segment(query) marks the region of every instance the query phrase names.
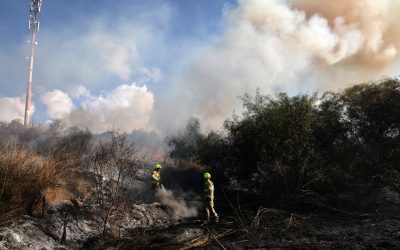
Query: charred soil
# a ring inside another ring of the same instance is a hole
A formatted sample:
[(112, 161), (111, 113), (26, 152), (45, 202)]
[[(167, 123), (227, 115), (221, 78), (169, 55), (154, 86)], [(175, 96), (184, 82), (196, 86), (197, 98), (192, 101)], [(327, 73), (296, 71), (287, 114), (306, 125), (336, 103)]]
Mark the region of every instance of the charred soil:
[(265, 210), (262, 218), (254, 217), (250, 218), (246, 221), (238, 220), (235, 216), (224, 218), (219, 224), (206, 224), (198, 220), (189, 220), (183, 221), (179, 224), (160, 229), (152, 229), (137, 231), (128, 238), (118, 239), (114, 238), (102, 239), (95, 248), (136, 249), (255, 249), (399, 249), (400, 243), (400, 216), (376, 214), (349, 215), (327, 213), (323, 214), (306, 214), (302, 215), (290, 214), (276, 210)]

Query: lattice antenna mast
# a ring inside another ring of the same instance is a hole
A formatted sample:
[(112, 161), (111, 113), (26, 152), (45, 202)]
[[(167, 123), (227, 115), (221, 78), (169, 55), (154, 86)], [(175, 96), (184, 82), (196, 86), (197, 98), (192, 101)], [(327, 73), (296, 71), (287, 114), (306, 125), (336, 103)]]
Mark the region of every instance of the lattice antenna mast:
[(29, 29), (32, 33), (31, 46), (31, 50), (29, 60), (28, 81), (27, 85), (27, 89), (26, 102), (25, 111), (24, 124), (25, 128), (29, 128), (30, 126), (31, 101), (32, 91), (32, 80), (33, 66), (35, 50), (35, 46), (37, 45), (36, 38), (36, 32), (39, 31), (40, 24), (39, 19), (40, 12), (41, 10), (42, 0), (31, 0), (30, 6), (30, 10)]

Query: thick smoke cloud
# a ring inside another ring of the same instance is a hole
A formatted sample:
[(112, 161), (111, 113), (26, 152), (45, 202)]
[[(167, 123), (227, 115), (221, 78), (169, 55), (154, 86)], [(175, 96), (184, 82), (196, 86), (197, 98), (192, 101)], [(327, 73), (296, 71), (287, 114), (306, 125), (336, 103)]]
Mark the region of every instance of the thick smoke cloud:
[(63, 119), (67, 117), (72, 111), (74, 109), (74, 105), (70, 97), (65, 93), (59, 90), (54, 90), (44, 94), (41, 98), (44, 104), (47, 105), (47, 112), (50, 117), (54, 119)]
[[(146, 78), (152, 80), (160, 80), (162, 75), (159, 62), (165, 47), (164, 40), (172, 10), (167, 3), (162, 2), (157, 4), (151, 3), (136, 4), (116, 3), (114, 9), (110, 11), (104, 10), (104, 14), (94, 16), (90, 13), (86, 15), (81, 15), (81, 11), (76, 12), (75, 21), (69, 20), (61, 30), (59, 24), (44, 23), (38, 35), (37, 55), (35, 61), (34, 86), (49, 90), (54, 89), (60, 89), (66, 91), (65, 86), (82, 85), (94, 91), (117, 86), (122, 83), (143, 82), (141, 78)], [(27, 44), (23, 43), (20, 49), (25, 58)], [(102, 3), (95, 9), (99, 10), (104, 6), (110, 5)], [(17, 67), (17, 62), (13, 61), (13, 67)]]
[(330, 25), (336, 22), (340, 19), (345, 25), (355, 27), (362, 35), (362, 41), (358, 42), (360, 47), (356, 57), (351, 62), (362, 64), (366, 66), (370, 65), (382, 67), (391, 62), (392, 58), (398, 57), (398, 53), (400, 38), (400, 34), (392, 31), (398, 28), (398, 11), (400, 11), (398, 1), (393, 1), (385, 0), (381, 1), (367, 0), (356, 0), (320, 1), (293, 0), (295, 7), (304, 10), (307, 16), (320, 15), (327, 19)]
[[(272, 93), (278, 90), (288, 91), (293, 93), (312, 89), (321, 91), (330, 89), (336, 90), (349, 84), (381, 76), (399, 57), (399, 32), (394, 33), (398, 28), (398, 19), (394, 15), (400, 12), (399, 4), (394, 1), (357, 0), (321, 1), (294, 0), (290, 1), (276, 0), (240, 0), (237, 7), (226, 10), (226, 29), (215, 46), (208, 48), (198, 57), (194, 58), (183, 73), (171, 80), (174, 84), (166, 101), (157, 106), (158, 113), (154, 115), (157, 124), (164, 124), (167, 129), (175, 128), (186, 121), (189, 116), (197, 116), (207, 125), (214, 128), (220, 126), (223, 120), (231, 115), (233, 110), (241, 111), (239, 96), (248, 93), (254, 94), (258, 87), (262, 93)], [(168, 119), (171, 114), (170, 110), (174, 110), (174, 119)]]
[[(45, 93), (42, 97), (43, 102), (47, 105), (47, 112), (50, 117), (54, 119), (59, 119), (68, 126), (75, 126), (81, 128), (86, 128), (95, 133), (99, 133), (115, 129), (119, 129), (123, 131), (130, 131), (147, 127), (150, 116), (153, 109), (154, 98), (152, 93), (148, 91), (146, 86), (138, 86), (133, 84), (131, 85), (121, 85), (109, 92), (96, 96), (92, 95), (85, 87), (79, 86), (73, 87), (70, 95), (59, 90), (55, 90)], [(74, 100), (79, 103), (74, 104)]]
[[(23, 121), (24, 117), (25, 105), (25, 98), (23, 97), (0, 97), (0, 105), (1, 109), (0, 116), (0, 121), (4, 121), (9, 122), (16, 119)], [(33, 103), (31, 106), (31, 114), (33, 114), (35, 109)]]
[[(336, 90), (352, 84), (389, 74), (398, 74), (400, 67), (399, 53), (400, 45), (400, 0), (339, 0), (335, 1), (313, 0), (239, 0), (235, 7), (227, 7), (224, 11), (224, 32), (209, 46), (185, 44), (181, 58), (175, 58), (166, 72), (145, 63), (156, 55), (158, 60), (167, 48), (164, 38), (166, 31), (159, 33), (154, 27), (169, 23), (169, 8), (162, 7), (141, 22), (128, 22), (123, 18), (116, 20), (115, 30), (110, 29), (105, 21), (91, 21), (87, 32), (77, 35), (76, 39), (69, 39), (72, 30), (61, 34), (41, 32), (43, 43), (39, 48), (49, 48), (42, 51), (41, 58), (38, 62), (38, 68), (52, 68), (42, 75), (38, 74), (38, 81), (47, 82), (44, 88), (51, 89), (84, 82), (97, 92), (99, 88), (106, 88), (110, 82), (140, 82), (156, 89), (157, 102), (148, 88), (135, 85), (122, 85), (100, 95), (94, 95), (83, 86), (74, 87), (68, 91), (54, 90), (42, 95), (41, 100), (48, 106), (47, 113), (53, 119), (62, 119), (67, 125), (87, 128), (95, 132), (102, 132), (114, 128), (129, 132), (135, 129), (143, 129), (170, 132), (183, 126), (190, 116), (198, 117), (206, 128), (219, 128), (224, 120), (232, 115), (233, 110), (240, 114), (242, 107), (239, 97), (245, 93), (254, 94), (257, 88), (264, 94), (271, 94), (277, 91), (286, 91), (293, 94), (303, 91), (315, 91)], [(143, 25), (150, 20), (159, 16), (164, 16), (154, 25)], [(20, 114), (7, 116), (23, 117), (23, 106)], [(156, 87), (155, 82), (164, 82)], [(67, 60), (75, 63), (65, 64)]]
[(354, 27), (359, 30), (362, 35), (363, 40), (357, 54), (329, 67), (319, 68), (310, 72), (310, 76), (306, 79), (314, 82), (316, 87), (323, 89), (335, 89), (339, 87), (344, 87), (351, 83), (355, 83), (379, 77), (386, 74), (391, 75), (399, 74), (398, 68), (400, 41), (400, 28), (398, 25), (400, 18), (398, 14), (400, 10), (400, 2), (393, 0), (375, 1), (371, 0), (329, 1), (315, 1), (293, 0), (294, 7), (304, 10), (307, 16), (320, 15), (327, 19), (330, 25), (341, 17), (345, 25)]

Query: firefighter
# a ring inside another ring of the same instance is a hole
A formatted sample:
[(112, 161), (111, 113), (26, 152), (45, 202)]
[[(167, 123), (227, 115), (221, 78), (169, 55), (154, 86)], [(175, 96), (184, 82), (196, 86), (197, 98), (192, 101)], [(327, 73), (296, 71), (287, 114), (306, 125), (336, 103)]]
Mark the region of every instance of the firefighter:
[(205, 205), (207, 216), (208, 223), (212, 221), (210, 219), (211, 215), (214, 221), (215, 222), (219, 222), (219, 217), (214, 208), (214, 185), (212, 181), (210, 180), (211, 178), (211, 174), (207, 172), (205, 172), (204, 175), (204, 179), (206, 180), (204, 186), (204, 195)]
[(155, 195), (161, 188), (161, 181), (160, 172), (161, 166), (160, 164), (156, 164), (152, 172), (152, 186), (154, 194)]

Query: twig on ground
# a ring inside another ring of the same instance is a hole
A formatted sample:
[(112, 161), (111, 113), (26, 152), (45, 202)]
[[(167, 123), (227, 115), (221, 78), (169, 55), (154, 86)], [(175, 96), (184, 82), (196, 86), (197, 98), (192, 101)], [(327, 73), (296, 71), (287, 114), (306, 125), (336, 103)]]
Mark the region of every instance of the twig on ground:
[(224, 195), (224, 196), (233, 210), (234, 212), (237, 216), (237, 218), (242, 226), (242, 228), (246, 230), (248, 228), (246, 224), (244, 222), (243, 218), (241, 216), (234, 207), (233, 205), (227, 196), (224, 190), (222, 190)]
[(223, 250), (225, 250), (225, 248), (218, 240), (213, 234), (209, 228), (207, 228), (208, 231), (210, 236), (220, 245)]
[[(210, 241), (210, 237), (208, 234), (207, 236), (203, 236), (192, 240), (185, 244), (183, 247), (179, 248), (181, 250), (186, 250), (191, 249), (197, 247), (202, 247), (208, 245)], [(224, 249), (226, 248), (217, 240), (229, 235), (239, 231), (238, 230), (230, 229), (228, 229), (219, 234), (215, 235), (211, 235), (211, 238), (215, 239), (215, 241)]]

